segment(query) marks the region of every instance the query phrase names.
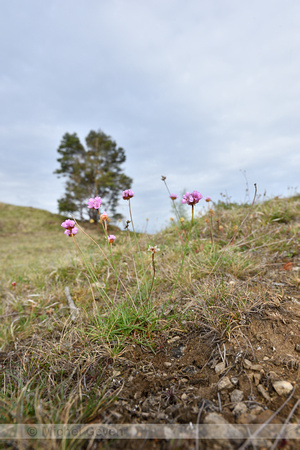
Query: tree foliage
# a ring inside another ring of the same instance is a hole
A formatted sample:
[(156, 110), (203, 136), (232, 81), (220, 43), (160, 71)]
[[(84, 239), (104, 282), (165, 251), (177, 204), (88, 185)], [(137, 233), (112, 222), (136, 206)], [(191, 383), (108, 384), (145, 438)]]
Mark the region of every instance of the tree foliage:
[(86, 138), (86, 149), (81, 143), (76, 133), (72, 134), (66, 133), (62, 138), (58, 151), (60, 156), (57, 160), (61, 167), (54, 172), (58, 176), (66, 177), (65, 195), (58, 200), (59, 213), (78, 213), (82, 220), (86, 211), (91, 219), (97, 218), (93, 209), (88, 209), (86, 205), (88, 198), (99, 196), (105, 201), (105, 207), (113, 216), (117, 217), (116, 210), (120, 192), (131, 187), (132, 179), (123, 173), (121, 166), (125, 162), (126, 158), (124, 149), (117, 146), (116, 142), (100, 130), (98, 131), (91, 131)]

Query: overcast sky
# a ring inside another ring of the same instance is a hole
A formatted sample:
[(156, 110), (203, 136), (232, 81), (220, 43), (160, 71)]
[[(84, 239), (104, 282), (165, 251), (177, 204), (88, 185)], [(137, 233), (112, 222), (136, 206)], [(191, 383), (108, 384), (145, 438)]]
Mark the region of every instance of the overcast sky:
[[(90, 130), (101, 130), (112, 137), (126, 152), (125, 174), (133, 178), (135, 197), (132, 206), (137, 229), (143, 229), (147, 217), (150, 231), (158, 230), (169, 222), (170, 202), (160, 175), (165, 175), (171, 191), (181, 195), (184, 188), (189, 191), (197, 190), (217, 201), (221, 192), (238, 201), (245, 200), (245, 170), (251, 193), (256, 182), (260, 194), (284, 196), (299, 185), (300, 149), (300, 2), (296, 0), (135, 0), (0, 0), (0, 118), (0, 201), (25, 206), (32, 206), (57, 212), (57, 199), (64, 194), (64, 184), (52, 173), (57, 167), (57, 150), (64, 132), (77, 133), (83, 142)], [(127, 215), (127, 202), (121, 200), (119, 212)]]

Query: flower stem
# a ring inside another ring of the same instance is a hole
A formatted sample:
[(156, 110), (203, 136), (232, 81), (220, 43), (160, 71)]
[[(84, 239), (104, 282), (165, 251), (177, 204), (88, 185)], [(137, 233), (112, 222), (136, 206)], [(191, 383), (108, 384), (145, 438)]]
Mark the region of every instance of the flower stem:
[(148, 297), (148, 303), (150, 303), (150, 299), (154, 283), (155, 275), (156, 271), (155, 264), (155, 254), (153, 251), (152, 256), (152, 260), (153, 274), (152, 281)]
[[(114, 258), (112, 250), (112, 244), (110, 243), (109, 242), (108, 236), (106, 228), (108, 228), (103, 225), (103, 223), (100, 218), (106, 238), (111, 257), (112, 263), (114, 270), (118, 288), (120, 297), (120, 300), (122, 300), (122, 295), (119, 282), (119, 278), (118, 276)], [(98, 209), (99, 218), (100, 217), (100, 213)]]

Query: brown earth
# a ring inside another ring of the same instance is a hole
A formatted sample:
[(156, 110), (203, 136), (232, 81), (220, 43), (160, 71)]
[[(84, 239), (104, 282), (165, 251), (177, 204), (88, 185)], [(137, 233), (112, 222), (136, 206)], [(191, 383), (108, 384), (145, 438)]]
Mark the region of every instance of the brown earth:
[[(112, 392), (120, 389), (118, 400), (95, 421), (103, 423), (174, 424), (202, 423), (211, 412), (219, 414), (230, 423), (263, 424), (291, 397), (284, 407), (278, 413), (272, 423), (283, 424), (293, 407), (300, 398), (299, 378), (300, 374), (300, 291), (288, 282), (289, 273), (281, 268), (273, 273), (273, 277), (276, 281), (269, 280), (268, 292), (273, 289), (273, 301), (265, 305), (259, 304), (245, 315), (226, 336), (218, 336), (215, 331), (192, 323), (187, 323), (185, 332), (175, 329), (166, 336), (162, 333), (152, 337), (158, 344), (155, 352), (134, 344), (116, 359), (107, 361), (107, 374), (110, 378), (110, 388)], [(124, 440), (107, 443), (95, 442), (92, 448), (159, 449), (184, 449), (195, 448), (195, 441), (133, 440)], [(231, 441), (212, 441), (198, 442), (199, 448), (237, 448), (242, 444)], [(291, 383), (293, 390), (290, 394), (278, 395), (273, 386), (274, 381), (286, 381)], [(231, 393), (236, 390), (242, 391), (242, 410), (236, 412)], [(295, 449), (300, 447), (300, 442), (280, 440), (276, 448)], [(292, 422), (300, 423), (300, 405), (293, 415)], [(255, 448), (271, 448), (272, 441), (264, 442)], [(228, 387), (220, 389), (220, 382), (229, 380)], [(215, 373), (220, 367), (224, 366), (221, 372)]]

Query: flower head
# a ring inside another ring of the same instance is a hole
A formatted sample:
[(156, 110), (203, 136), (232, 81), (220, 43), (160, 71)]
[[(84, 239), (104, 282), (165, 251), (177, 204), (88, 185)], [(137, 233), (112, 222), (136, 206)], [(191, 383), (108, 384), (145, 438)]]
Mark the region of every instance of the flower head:
[(211, 201), (211, 197), (207, 196), (209, 197), (205, 197), (204, 199), (206, 202), (210, 202)]
[(105, 212), (104, 211), (102, 215), (101, 213), (100, 220), (103, 221), (107, 221), (108, 217), (108, 214)]
[(150, 252), (155, 253), (159, 251), (161, 250), (156, 246), (153, 246), (149, 245), (148, 251), (152, 251)]
[(175, 194), (171, 194), (170, 196), (171, 200), (176, 200), (178, 197), (179, 196)]
[(79, 228), (75, 227), (75, 221), (70, 219), (68, 219), (62, 223), (61, 226), (65, 228), (65, 230), (64, 234), (65, 234), (70, 237), (71, 237), (77, 234)]
[(111, 244), (114, 243), (114, 242), (116, 238), (117, 237), (113, 235), (109, 235), (107, 238), (109, 243)]
[(198, 203), (203, 197), (198, 191), (194, 191), (191, 193), (187, 192), (187, 193), (183, 195), (182, 202), (184, 204), (186, 203), (190, 205), (194, 205)]
[(70, 219), (68, 219), (62, 223), (61, 226), (67, 229), (70, 229), (75, 227), (75, 221)]
[(96, 198), (91, 198), (89, 199), (87, 204), (88, 206), (88, 208), (93, 209), (99, 209), (101, 205), (101, 197), (94, 197)]
[(122, 198), (125, 200), (130, 200), (130, 197), (131, 199), (134, 195), (134, 192), (130, 189), (126, 190), (125, 189), (122, 193)]

